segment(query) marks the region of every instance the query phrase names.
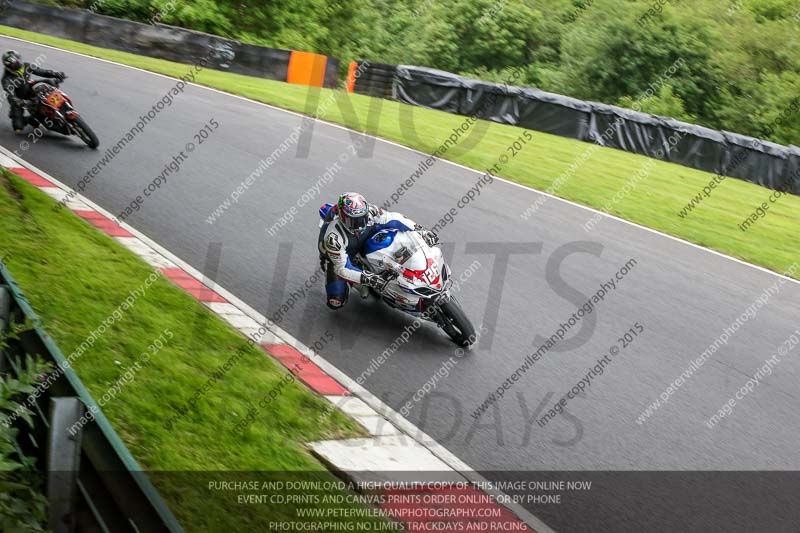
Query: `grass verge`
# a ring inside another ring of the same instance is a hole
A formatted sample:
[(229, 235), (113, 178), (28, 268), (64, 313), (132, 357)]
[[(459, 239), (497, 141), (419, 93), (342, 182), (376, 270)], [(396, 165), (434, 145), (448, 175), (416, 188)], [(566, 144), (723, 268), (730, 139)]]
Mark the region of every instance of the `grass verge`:
[[(613, 149), (605, 148), (534, 131), (534, 142), (525, 146), (498, 174), (503, 177), (556, 195), (783, 273), (798, 260), (800, 245), (800, 196), (786, 195), (771, 204), (766, 215), (745, 232), (737, 226), (770, 196), (770, 190), (736, 179), (727, 179), (685, 218), (677, 214), (714, 178), (711, 174)], [(284, 108), (313, 115), (431, 153), (443, 143), (465, 117), (334, 90), (312, 88), (213, 70), (203, 70), (196, 76), (197, 83)], [(186, 65), (97, 47), (0, 25), (0, 33), (105, 59), (176, 77), (189, 72)], [(477, 169), (490, 168), (503, 155), (524, 130), (511, 126), (479, 121), (485, 132), (476, 147), (459, 146), (450, 149), (443, 157)], [(399, 184), (387, 184), (387, 196)], [(319, 105), (309, 106), (309, 101), (317, 101)]]
[[(299, 477), (333, 481), (333, 476), (305, 449), (304, 442), (364, 434), (357, 424), (336, 410), (328, 411), (327, 402), (294, 382), (284, 386), (283, 391), (243, 434), (233, 433), (233, 426), (255, 400), (273, 388), (287, 372), (203, 306), (165, 278), (159, 277), (72, 365), (95, 399), (100, 399), (136, 363), (158, 337), (164, 346), (149, 358), (102, 408), (114, 427), (145, 471), (196, 471), (196, 477), (163, 474), (150, 477), (187, 531), (263, 531), (267, 520), (297, 520), (295, 506), (267, 502), (257, 505), (236, 505), (236, 491), (208, 491), (208, 479), (236, 479), (237, 474), (212, 474), (227, 471), (239, 471), (238, 478), (255, 478), (247, 472), (296, 472)], [(154, 270), (111, 238), (93, 228), (66, 209), (53, 213), (54, 200), (17, 176), (3, 170), (0, 185), (0, 255), (65, 355), (71, 354)], [(167, 422), (209, 379), (228, 358), (241, 348), (243, 355), (196, 403), (196, 408), (175, 419), (168, 430)]]

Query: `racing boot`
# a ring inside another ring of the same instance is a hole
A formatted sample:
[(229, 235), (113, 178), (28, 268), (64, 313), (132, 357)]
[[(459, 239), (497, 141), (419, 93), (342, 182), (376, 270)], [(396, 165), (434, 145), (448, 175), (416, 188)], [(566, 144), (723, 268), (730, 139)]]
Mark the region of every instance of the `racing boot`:
[(370, 291), (370, 287), (365, 284), (360, 284), (358, 287), (358, 292), (362, 299), (366, 299), (369, 297)]

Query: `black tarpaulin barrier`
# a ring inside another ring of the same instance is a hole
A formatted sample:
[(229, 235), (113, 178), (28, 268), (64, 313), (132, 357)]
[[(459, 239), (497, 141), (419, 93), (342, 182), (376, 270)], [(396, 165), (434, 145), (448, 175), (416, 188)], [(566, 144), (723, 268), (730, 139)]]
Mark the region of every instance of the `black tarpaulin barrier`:
[(465, 84), (459, 103), (459, 114), (476, 117), (500, 123), (511, 124), (517, 124), (519, 113), (519, 94), (523, 89), (516, 87), (484, 82), (462, 78), (466, 82), (473, 82)]
[(644, 113), (601, 103), (592, 103), (589, 140), (598, 144), (714, 173), (718, 171), (726, 146), (724, 136), (718, 131), (664, 117)]
[(611, 105), (592, 102), (588, 140), (600, 145), (619, 149), (653, 157), (661, 150), (662, 156), (665, 151), (666, 143), (669, 133), (664, 125), (664, 121), (658, 117)]
[(396, 99), (405, 103), (463, 115), (472, 115), (495, 122), (521, 126), (525, 128), (583, 140), (587, 133), (591, 107), (585, 102), (564, 96), (533, 89), (481, 81), (430, 68), (401, 65), (397, 69), (394, 94)]
[(518, 108), (519, 118), (517, 125), (534, 130), (580, 140), (588, 140), (591, 115), (591, 105), (586, 102), (565, 96), (547, 92), (532, 88), (523, 88), (519, 95), (519, 103)]
[(443, 71), (421, 67), (413, 67), (401, 65), (397, 67), (394, 79), (394, 97), (399, 101), (413, 105), (435, 109), (457, 114), (461, 114), (461, 103), (462, 97), (466, 91), (465, 78)]
[(584, 101), (535, 89), (485, 82), (430, 68), (403, 65), (396, 68), (393, 85), (393, 97), (401, 102), (462, 115), (473, 115), (488, 120), (602, 145), (663, 160), (704, 171), (742, 179), (770, 188), (787, 190), (800, 195), (800, 149), (751, 138), (611, 105)]
[(731, 132), (722, 131), (729, 148), (724, 154), (722, 165), (722, 173), (728, 176), (750, 181), (772, 189), (784, 189), (789, 167), (789, 151), (787, 147), (778, 144)]
[(516, 111), (519, 88), (479, 81), (434, 69), (401, 65), (397, 67), (395, 79), (395, 98), (402, 102), (452, 113), (469, 116), (474, 115), (480, 118), (508, 124), (516, 124)]
[(714, 173), (720, 172), (722, 163), (728, 146), (721, 132), (708, 128), (671, 119), (663, 118), (664, 130), (668, 135), (665, 141), (666, 145), (664, 160), (674, 163), (704, 171)]
[(787, 190), (795, 194), (800, 194), (800, 147), (799, 147), (793, 145), (788, 147), (788, 160), (786, 177), (784, 181), (787, 185)]

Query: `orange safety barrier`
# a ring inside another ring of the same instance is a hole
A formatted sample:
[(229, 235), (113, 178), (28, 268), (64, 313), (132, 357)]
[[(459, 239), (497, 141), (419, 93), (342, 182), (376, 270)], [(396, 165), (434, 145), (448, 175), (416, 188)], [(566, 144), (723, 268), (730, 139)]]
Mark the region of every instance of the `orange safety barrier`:
[(289, 83), (306, 85), (318, 87), (322, 87), (324, 80), (327, 63), (327, 56), (308, 52), (292, 51), (289, 62), (287, 77), (287, 82)]
[(356, 81), (356, 72), (358, 65), (356, 61), (351, 61), (349, 64), (347, 76), (346, 81), (346, 86), (347, 92), (354, 92), (355, 85)]

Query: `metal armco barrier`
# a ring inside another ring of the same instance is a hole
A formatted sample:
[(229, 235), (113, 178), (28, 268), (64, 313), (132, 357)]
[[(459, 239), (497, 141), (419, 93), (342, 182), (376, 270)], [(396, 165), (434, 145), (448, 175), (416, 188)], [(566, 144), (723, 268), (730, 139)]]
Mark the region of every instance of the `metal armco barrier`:
[[(18, 361), (23, 365), (27, 354), (52, 362), (54, 372), (60, 372), (59, 376), (37, 399), (31, 408), (34, 412), (34, 428), (18, 418), (12, 425), (18, 429), (17, 444), (26, 455), (36, 458), (40, 470), (45, 471), (50, 521), (49, 527), (56, 533), (110, 532), (137, 533), (165, 532), (182, 533), (183, 529), (99, 408), (52, 339), (41, 329), (39, 320), (5, 266), (0, 261), (0, 325), (31, 323), (34, 327), (18, 334), (18, 339), (7, 339), (8, 349), (0, 354), (0, 371), (19, 375)], [(85, 409), (97, 409), (94, 419), (85, 424), (81, 432), (71, 435), (68, 430)]]

